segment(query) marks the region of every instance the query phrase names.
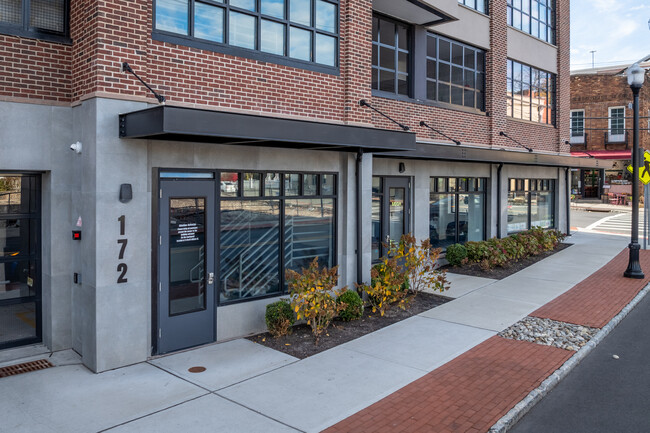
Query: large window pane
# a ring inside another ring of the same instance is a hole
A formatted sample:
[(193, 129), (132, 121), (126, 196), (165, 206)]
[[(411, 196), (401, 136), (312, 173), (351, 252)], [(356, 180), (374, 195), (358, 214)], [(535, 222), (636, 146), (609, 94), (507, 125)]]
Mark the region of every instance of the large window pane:
[(311, 26), (311, 0), (290, 0), (290, 21), (301, 24), (307, 26)]
[(280, 200), (255, 200), (251, 201), (229, 200), (221, 200), (220, 250), (220, 300), (224, 302), (267, 295), (280, 292), (279, 246), (280, 238)]
[(285, 4), (284, 0), (261, 0), (261, 13), (274, 17), (282, 19), (286, 18), (285, 17)]
[(316, 28), (329, 32), (334, 33), (336, 32), (337, 12), (336, 14), (337, 9), (336, 5), (322, 0), (316, 0)]
[(255, 11), (256, 9), (256, 0), (230, 0), (230, 5), (251, 11)]
[(554, 191), (543, 191), (530, 193), (531, 201), (531, 228), (536, 226), (544, 228), (550, 228), (554, 226), (554, 214), (553, 207)]
[(16, 218), (14, 219), (4, 219), (0, 220), (0, 258), (7, 257), (22, 257), (37, 253), (38, 225), (36, 219)]
[(188, 23), (188, 13), (189, 9), (188, 0), (156, 0), (156, 29), (181, 34), (187, 35), (189, 30)]
[(456, 194), (430, 194), (429, 236), (432, 246), (438, 248), (445, 248), (455, 242), (456, 236)]
[(30, 0), (30, 26), (36, 28), (60, 33), (64, 32), (65, 16), (65, 0)]
[(8, 0), (0, 2), (0, 22), (10, 23), (15, 24), (20, 24), (22, 21), (22, 0)]
[(334, 199), (315, 198), (313, 199), (285, 199), (285, 209), (284, 252), (285, 268), (297, 270), (308, 267), (309, 263), (318, 256), (320, 266), (332, 267), (334, 263)]
[[(14, 303), (0, 306), (0, 328), (2, 331), (0, 334), (0, 344), (36, 337), (36, 324), (38, 320), (36, 316), (36, 302), (32, 302)], [(0, 299), (2, 299), (2, 287), (0, 284)], [(0, 270), (4, 265), (0, 264)]]
[(315, 62), (331, 66), (336, 66), (336, 38), (329, 36), (320, 34), (316, 34), (316, 55)]
[(459, 242), (474, 241), (480, 241), (484, 239), (484, 226), (485, 202), (483, 194), (460, 194), (459, 199)]
[(283, 55), (285, 54), (284, 48), (285, 46), (285, 25), (272, 21), (262, 19), (261, 26), (261, 36), (260, 47), (261, 51), (267, 52), (272, 54)]
[[(373, 262), (379, 260), (382, 248), (381, 229), (381, 220), (382, 198), (380, 194), (375, 193), (375, 189), (373, 185), (371, 219), (371, 259)], [(375, 179), (381, 179), (373, 177), (373, 183), (374, 185)]]
[(290, 32), (290, 56), (294, 58), (307, 61), (311, 61), (311, 48), (312, 32), (295, 27), (291, 27)]
[(528, 228), (528, 193), (521, 191), (511, 191), (508, 195), (508, 206), (507, 225), (508, 233), (512, 233), (527, 230)]
[(232, 11), (230, 11), (229, 34), (229, 44), (250, 49), (255, 49), (256, 33), (256, 18), (252, 16)]
[(224, 42), (224, 9), (202, 3), (195, 3), (194, 28), (194, 35), (195, 37), (221, 43)]

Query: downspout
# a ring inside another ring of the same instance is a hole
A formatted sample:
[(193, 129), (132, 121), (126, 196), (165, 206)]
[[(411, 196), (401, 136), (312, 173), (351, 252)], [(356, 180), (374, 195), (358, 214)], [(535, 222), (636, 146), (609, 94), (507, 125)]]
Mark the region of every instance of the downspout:
[(497, 229), (497, 238), (501, 238), (501, 212), (502, 214), (501, 207), (501, 171), (503, 167), (504, 163), (499, 163), (497, 170), (497, 219), (496, 223)]
[(571, 201), (570, 200), (571, 194), (570, 177), (569, 172), (570, 174), (570, 167), (565, 167), (565, 173), (566, 195), (566, 222), (567, 220), (566, 232), (567, 236), (571, 236), (570, 221), (570, 205)]
[(363, 275), (362, 268), (363, 264), (362, 241), (362, 231), (363, 227), (361, 207), (362, 205), (361, 164), (363, 159), (363, 150), (359, 149), (356, 156), (356, 171), (355, 175), (356, 183), (356, 249), (357, 284), (362, 284)]

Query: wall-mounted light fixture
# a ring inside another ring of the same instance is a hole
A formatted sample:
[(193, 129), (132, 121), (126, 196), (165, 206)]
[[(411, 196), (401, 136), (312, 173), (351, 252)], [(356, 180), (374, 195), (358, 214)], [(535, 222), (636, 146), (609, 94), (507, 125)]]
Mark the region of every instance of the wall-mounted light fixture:
[(119, 201), (122, 203), (128, 203), (132, 198), (132, 185), (127, 183), (120, 185), (119, 197)]
[(78, 141), (70, 145), (70, 149), (75, 152), (75, 153), (80, 154), (82, 150), (82, 143)]
[(406, 171), (405, 166), (406, 165), (402, 162), (400, 162), (398, 166), (399, 173), (404, 173)]

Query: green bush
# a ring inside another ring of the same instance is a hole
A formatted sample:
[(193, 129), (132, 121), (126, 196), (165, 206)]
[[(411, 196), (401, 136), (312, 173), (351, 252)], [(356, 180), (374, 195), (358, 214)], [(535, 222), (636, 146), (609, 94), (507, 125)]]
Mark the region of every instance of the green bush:
[(294, 315), (290, 303), (286, 300), (279, 300), (279, 301), (266, 305), (265, 321), (268, 329), (271, 334), (276, 337), (287, 335), (291, 327), (294, 323)]
[(447, 247), (446, 254), (446, 258), (449, 263), (453, 266), (457, 266), (461, 265), (466, 258), (468, 254), (467, 250), (464, 245), (460, 244), (454, 244)]
[(339, 316), (342, 320), (347, 321), (356, 320), (361, 318), (363, 314), (363, 302), (361, 298), (357, 292), (353, 290), (348, 290), (337, 297), (336, 302), (339, 304), (345, 304), (345, 307), (339, 312)]

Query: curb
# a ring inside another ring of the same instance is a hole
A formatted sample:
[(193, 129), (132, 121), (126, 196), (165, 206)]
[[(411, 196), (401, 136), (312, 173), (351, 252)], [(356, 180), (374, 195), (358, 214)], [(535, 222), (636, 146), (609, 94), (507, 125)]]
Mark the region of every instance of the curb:
[(511, 428), (544, 397), (604, 339), (620, 322), (650, 291), (650, 284), (647, 284), (635, 297), (632, 301), (628, 304), (586, 344), (559, 368), (540, 384), (540, 386), (533, 390), (522, 400), (518, 403), (489, 429), (489, 433), (505, 433)]

